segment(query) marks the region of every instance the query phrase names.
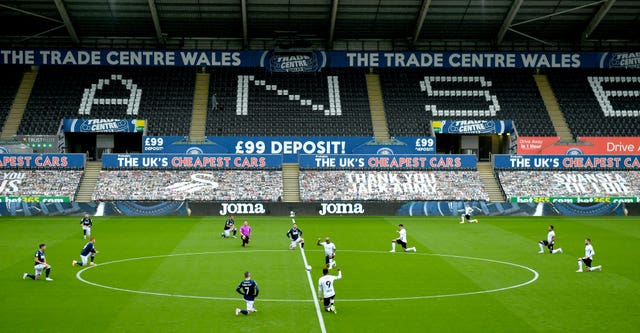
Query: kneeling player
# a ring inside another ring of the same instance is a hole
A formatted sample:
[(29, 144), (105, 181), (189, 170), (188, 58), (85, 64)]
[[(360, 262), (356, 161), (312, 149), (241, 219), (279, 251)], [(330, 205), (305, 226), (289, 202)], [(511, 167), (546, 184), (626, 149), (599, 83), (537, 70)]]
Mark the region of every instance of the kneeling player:
[(291, 242), (290, 245), (290, 249), (292, 250), (296, 248), (297, 244), (300, 244), (300, 248), (304, 248), (304, 240), (302, 237), (302, 230), (298, 229), (297, 224), (295, 223), (294, 222), (292, 228), (288, 231), (286, 235), (288, 236)]
[(231, 231), (233, 234), (233, 238), (236, 238), (237, 230), (235, 225), (234, 216), (232, 215), (225, 221), (225, 225), (223, 231), (221, 235), (222, 238), (227, 238), (231, 236)]
[(95, 242), (95, 238), (91, 237), (89, 242), (82, 249), (80, 254), (81, 262), (79, 262), (75, 260), (72, 261), (72, 266), (85, 266), (88, 264), (88, 260), (90, 257), (90, 261), (89, 265), (91, 266), (95, 266), (96, 265), (94, 261), (97, 251), (94, 246)]
[(540, 251), (537, 253), (543, 254), (545, 245), (548, 249), (550, 254), (561, 253), (563, 252), (562, 248), (554, 249), (555, 239), (554, 225), (550, 225), (548, 231), (547, 239), (545, 240), (541, 240), (539, 243)]
[(472, 219), (471, 216), (473, 212), (473, 208), (468, 204), (467, 205), (466, 203), (464, 212), (461, 216), (461, 222), (459, 223), (464, 224), (466, 220), (467, 223), (478, 223), (478, 220), (476, 219)]
[(578, 258), (578, 265), (579, 269), (575, 272), (583, 272), (583, 263), (586, 267), (587, 271), (602, 270), (602, 266), (600, 265), (591, 267), (593, 257), (595, 254), (594, 248), (591, 244), (591, 241), (588, 237), (585, 241), (585, 256)]
[(46, 245), (43, 243), (39, 245), (39, 249), (35, 252), (34, 263), (35, 274), (31, 274), (25, 273), (23, 275), (23, 279), (29, 278), (33, 280), (38, 280), (41, 276), (43, 271), (45, 271), (45, 281), (53, 281), (53, 279), (49, 277), (51, 269), (52, 268), (46, 261), (45, 253), (46, 249)]
[(244, 315), (248, 315), (252, 313), (257, 311), (254, 306), (255, 297), (256, 299), (259, 293), (259, 289), (257, 283), (253, 280), (251, 278), (250, 272), (246, 271), (244, 274), (245, 279), (240, 283), (236, 289), (236, 292), (242, 295), (246, 303), (246, 311), (239, 308), (235, 308), (235, 315), (237, 316), (241, 313)]
[(392, 250), (389, 251), (391, 252), (395, 252), (396, 246), (396, 244), (400, 244), (404, 250), (406, 252), (407, 252), (411, 251), (416, 252), (416, 248), (414, 247), (407, 248), (406, 230), (403, 225), (404, 224), (400, 224), (399, 223), (398, 228), (399, 237), (393, 240), (392, 241)]
[(327, 312), (332, 312), (337, 313), (334, 303), (335, 296), (334, 281), (342, 278), (341, 269), (338, 268), (338, 276), (328, 275), (329, 269), (327, 268), (323, 268), (323, 276), (319, 279), (318, 284), (318, 294), (320, 299), (323, 303), (324, 307)]
[(336, 266), (337, 264), (334, 259), (335, 258), (336, 250), (335, 244), (331, 242), (329, 237), (326, 237), (324, 244), (319, 237), (317, 241), (317, 245), (319, 246), (323, 246), (325, 253), (325, 263), (327, 268), (329, 269)]

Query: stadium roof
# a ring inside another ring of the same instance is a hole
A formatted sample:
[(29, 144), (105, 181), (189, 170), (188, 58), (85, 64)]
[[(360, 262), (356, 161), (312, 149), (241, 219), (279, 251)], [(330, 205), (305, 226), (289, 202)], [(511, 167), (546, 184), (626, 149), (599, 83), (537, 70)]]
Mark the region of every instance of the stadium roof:
[(0, 5), (0, 47), (71, 47), (190, 48), (267, 49), (279, 44), (304, 45), (309, 42), (314, 48), (362, 50), (395, 49), (467, 49), (544, 50), (637, 49), (640, 44), (640, 0), (336, 0), (1, 0)]

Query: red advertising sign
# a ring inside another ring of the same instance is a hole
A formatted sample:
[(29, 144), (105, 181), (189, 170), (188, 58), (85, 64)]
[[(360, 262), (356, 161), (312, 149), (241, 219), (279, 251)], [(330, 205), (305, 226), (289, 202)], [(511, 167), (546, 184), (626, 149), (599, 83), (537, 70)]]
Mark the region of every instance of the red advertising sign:
[(579, 155), (583, 154), (588, 155), (640, 155), (640, 137), (582, 137), (578, 138), (578, 143), (570, 144), (559, 143), (560, 137), (518, 137), (518, 155)]

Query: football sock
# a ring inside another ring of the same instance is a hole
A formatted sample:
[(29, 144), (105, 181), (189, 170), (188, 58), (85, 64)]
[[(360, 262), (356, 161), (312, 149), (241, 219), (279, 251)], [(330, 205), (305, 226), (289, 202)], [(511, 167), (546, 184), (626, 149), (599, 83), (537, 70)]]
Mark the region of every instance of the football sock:
[(394, 242), (392, 242), (392, 250), (395, 250), (396, 246), (396, 243)]
[(591, 271), (597, 270), (601, 270), (602, 268), (602, 266), (600, 265), (596, 266), (595, 266), (591, 268)]
[(244, 315), (248, 315), (248, 311), (246, 310), (241, 310), (240, 312)]
[(27, 277), (32, 278), (30, 279), (35, 280), (35, 275), (29, 274), (27, 274)]
[(301, 248), (304, 248), (304, 243), (303, 241), (300, 245)]
[(552, 250), (552, 254), (554, 254), (559, 252), (563, 249), (560, 248), (558, 249), (556, 249)]
[(581, 260), (579, 260), (578, 263), (579, 270), (582, 270), (583, 266), (582, 268), (583, 264)]
[(86, 230), (83, 230), (83, 235), (86, 236)]
[(544, 249), (543, 244), (539, 244), (541, 243), (537, 244), (539, 245), (540, 251), (544, 251)]
[(51, 268), (48, 268), (44, 271), (46, 272), (46, 276), (48, 279), (51, 269)]
[(81, 266), (83, 266), (83, 263), (80, 261), (81, 262), (77, 262), (76, 265)]
[(91, 262), (94, 262), (95, 257), (93, 254), (91, 257)]
[(233, 236), (236, 236), (237, 232), (236, 230), (233, 230)]

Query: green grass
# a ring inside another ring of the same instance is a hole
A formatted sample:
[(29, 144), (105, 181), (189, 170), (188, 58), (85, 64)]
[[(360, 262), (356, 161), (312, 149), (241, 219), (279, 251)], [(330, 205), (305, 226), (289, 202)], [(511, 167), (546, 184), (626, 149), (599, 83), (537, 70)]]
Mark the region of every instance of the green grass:
[[(298, 217), (298, 222), (307, 240), (306, 255), (313, 268), (314, 289), (324, 261), (323, 252), (314, 243), (318, 237), (331, 236), (338, 249), (337, 261), (344, 274), (343, 279), (336, 282), (338, 314), (323, 313), (327, 332), (377, 332), (388, 331), (417, 332), (564, 332), (586, 331), (633, 332), (640, 326), (640, 266), (636, 260), (640, 249), (640, 219), (635, 217), (560, 218), (484, 217), (478, 225), (459, 225), (456, 218), (394, 217)], [(84, 271), (82, 277), (91, 282), (112, 287), (146, 292), (201, 297), (187, 298), (133, 293), (97, 287), (77, 280), (76, 273), (81, 269), (70, 266), (84, 244), (78, 217), (58, 217), (54, 218), (1, 218), (0, 223), (0, 331), (9, 332), (224, 332), (321, 332), (300, 252), (287, 250), (288, 244), (285, 234), (291, 219), (283, 217), (247, 217), (255, 230), (250, 248), (242, 249), (238, 239), (220, 239), (219, 235), (224, 222), (222, 217), (151, 217), (147, 218), (99, 217), (94, 219), (98, 266)], [(255, 305), (260, 311), (249, 317), (235, 317), (232, 310), (245, 305), (235, 290), (245, 270), (250, 270), (262, 291)], [(33, 272), (32, 256), (39, 242), (47, 242), (47, 260), (52, 266), (53, 282), (21, 280), (22, 272)], [(604, 265), (604, 272), (576, 274), (576, 258), (584, 253), (584, 237), (591, 237), (596, 251), (595, 263)], [(531, 280), (535, 275), (528, 270), (500, 263), (434, 254), (482, 258), (513, 263), (529, 267), (540, 274), (537, 280), (522, 287), (495, 292), (452, 297), (431, 297), (509, 287)], [(406, 224), (410, 245), (418, 247), (418, 253), (388, 253), (398, 222)], [(557, 247), (564, 248), (564, 255), (537, 254), (537, 242), (545, 237), (548, 223), (556, 225)], [(110, 261), (147, 256), (163, 256), (102, 265)], [(406, 298), (416, 296), (431, 296), (419, 299), (357, 301), (364, 299)]]

